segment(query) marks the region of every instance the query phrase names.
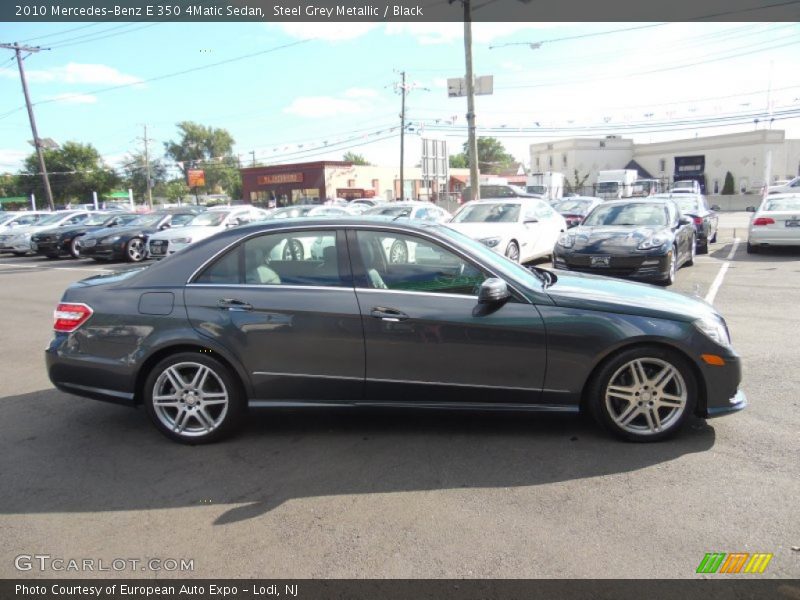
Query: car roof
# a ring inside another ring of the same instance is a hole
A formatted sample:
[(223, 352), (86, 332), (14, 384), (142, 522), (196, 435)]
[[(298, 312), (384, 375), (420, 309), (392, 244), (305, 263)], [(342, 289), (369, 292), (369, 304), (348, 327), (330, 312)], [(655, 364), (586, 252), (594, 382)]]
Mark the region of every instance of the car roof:
[(663, 204), (665, 205), (670, 202), (675, 202), (669, 198), (647, 197), (642, 197), (644, 198), (611, 200), (603, 202), (603, 206), (613, 206), (631, 204)]

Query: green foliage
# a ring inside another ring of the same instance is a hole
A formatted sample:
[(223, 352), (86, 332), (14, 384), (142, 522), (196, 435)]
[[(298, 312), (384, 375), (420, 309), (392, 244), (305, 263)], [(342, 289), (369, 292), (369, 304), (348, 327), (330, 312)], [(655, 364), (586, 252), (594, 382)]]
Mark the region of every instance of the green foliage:
[(169, 199), (171, 203), (181, 203), (189, 195), (190, 190), (185, 181), (185, 180), (179, 178), (170, 181), (164, 184), (164, 195)]
[[(121, 178), (110, 168), (106, 166), (97, 150), (90, 144), (83, 144), (71, 141), (56, 149), (44, 149), (44, 154), (55, 204), (65, 204), (69, 202), (87, 203), (92, 201), (92, 192), (96, 191), (100, 197), (121, 184)], [(37, 156), (35, 152), (25, 159), (23, 172), (35, 175), (22, 175), (18, 177), (20, 184), (18, 191), (25, 195), (35, 193), (38, 203), (43, 203), (46, 199)]]
[(573, 177), (573, 181), (570, 181), (570, 179), (565, 177), (564, 182), (565, 192), (569, 193), (573, 193), (580, 192), (585, 185), (587, 180), (589, 179), (589, 173), (582, 176), (579, 173), (577, 169), (574, 169)]
[(5, 174), (0, 174), (0, 198), (9, 197), (24, 196), (25, 194), (20, 185), (19, 177), (6, 172)]
[(730, 171), (726, 172), (723, 188), (720, 194), (727, 195), (731, 195), (735, 193), (734, 178)]
[[(127, 186), (133, 190), (135, 200), (143, 201), (147, 196), (147, 182), (144, 152), (135, 152), (129, 153), (122, 168)], [(150, 160), (150, 171), (151, 183), (154, 189), (167, 180), (167, 170), (165, 164), (159, 159), (154, 160)]]
[(370, 166), (373, 164), (366, 160), (364, 156), (350, 151), (348, 151), (343, 155), (342, 160), (346, 162), (350, 162), (355, 165), (366, 166)]
[[(480, 137), (477, 139), (478, 161), (479, 171), (484, 174), (498, 174), (515, 168), (517, 162), (512, 155), (508, 153), (502, 143), (498, 139), (491, 137)], [(469, 167), (469, 153), (468, 142), (463, 143), (463, 152), (450, 156), (450, 168), (464, 168)]]
[(182, 164), (183, 174), (194, 165), (205, 171), (206, 191), (210, 193), (226, 193), (233, 198), (238, 198), (241, 194), (241, 179), (238, 169), (238, 161), (233, 155), (234, 139), (226, 129), (210, 127), (189, 121), (184, 121), (177, 124), (181, 140), (164, 142), (166, 156)]

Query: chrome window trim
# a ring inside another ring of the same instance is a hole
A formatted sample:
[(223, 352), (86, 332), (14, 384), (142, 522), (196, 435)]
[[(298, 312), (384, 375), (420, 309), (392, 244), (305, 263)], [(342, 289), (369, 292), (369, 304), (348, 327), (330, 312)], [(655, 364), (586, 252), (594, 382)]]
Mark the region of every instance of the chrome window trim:
[(444, 292), (429, 292), (409, 290), (397, 290), (377, 288), (366, 288), (358, 287), (354, 289), (356, 292), (379, 293), (391, 293), (398, 294), (415, 295), (439, 297), (458, 297), (471, 299), (477, 301), (478, 295), (455, 294)]
[(354, 292), (353, 286), (315, 286), (311, 285), (307, 286), (300, 285), (266, 284), (237, 284), (215, 283), (187, 283), (185, 287), (210, 287), (217, 288), (221, 287), (228, 288), (257, 289), (273, 289), (278, 290), (282, 289), (293, 290), (315, 290), (317, 291), (328, 290)]
[(325, 379), (341, 380), (364, 381), (365, 378), (362, 376), (358, 377), (350, 376), (323, 375), (317, 374), (295, 373), (270, 372), (260, 371), (255, 371), (251, 374), (261, 376), (270, 376), (293, 377), (301, 377)]
[(254, 237), (273, 233), (277, 234), (294, 231), (323, 231), (372, 230), (396, 232), (401, 234), (421, 237), (433, 243), (444, 246), (465, 260), (478, 265), (493, 277), (501, 279), (519, 296), (529, 304), (533, 304), (519, 288), (504, 277), (499, 276), (496, 272), (474, 256), (470, 255), (446, 240), (441, 240), (422, 230), (409, 231), (405, 229), (394, 227), (389, 223), (378, 222), (374, 224), (370, 223), (350, 224), (344, 223), (327, 225), (294, 225), (260, 230), (234, 240), (207, 259), (196, 269), (192, 272), (185, 285), (208, 285), (192, 283), (194, 279), (212, 262), (236, 245), (245, 242)]

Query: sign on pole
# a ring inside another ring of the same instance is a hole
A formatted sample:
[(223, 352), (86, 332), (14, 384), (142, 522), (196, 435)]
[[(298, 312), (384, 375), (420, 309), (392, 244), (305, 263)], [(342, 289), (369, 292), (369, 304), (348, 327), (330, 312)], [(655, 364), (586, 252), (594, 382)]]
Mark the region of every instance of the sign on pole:
[[(493, 75), (479, 76), (475, 78), (475, 82), (473, 87), (475, 95), (489, 95), (493, 94)], [(447, 78), (448, 97), (461, 97), (466, 96), (466, 78)]]

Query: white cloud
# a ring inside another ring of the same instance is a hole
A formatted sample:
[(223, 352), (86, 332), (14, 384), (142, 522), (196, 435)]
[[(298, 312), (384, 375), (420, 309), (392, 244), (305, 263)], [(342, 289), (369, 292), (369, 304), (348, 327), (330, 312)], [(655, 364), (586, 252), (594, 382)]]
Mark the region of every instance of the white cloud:
[(77, 94), (62, 93), (54, 96), (50, 99), (57, 102), (75, 104), (93, 104), (97, 102), (97, 97), (93, 95), (76, 93)]
[(270, 24), (269, 27), (278, 27), (286, 34), (292, 37), (300, 39), (316, 39), (328, 41), (338, 41), (351, 40), (362, 36), (379, 27), (379, 24), (369, 23), (346, 23), (290, 23)]
[(347, 98), (374, 98), (378, 96), (378, 92), (375, 90), (367, 88), (350, 88), (344, 92), (343, 96)]
[(315, 96), (311, 97), (297, 97), (283, 112), (303, 117), (314, 118), (320, 118), (348, 114), (357, 114), (363, 112), (365, 108), (363, 103), (355, 100), (349, 99), (338, 98), (330, 96)]
[(27, 152), (15, 149), (8, 149), (0, 148), (0, 173), (16, 171), (21, 168), (24, 160), (33, 150), (32, 146), (30, 152)]
[[(55, 82), (73, 84), (100, 84), (115, 85), (139, 83), (143, 80), (133, 75), (125, 74), (113, 67), (101, 64), (71, 63), (62, 66), (45, 69), (35, 69), (26, 71), (27, 80), (34, 83), (50, 83)], [(18, 77), (17, 70), (7, 69), (0, 69), (0, 76), (7, 77)]]

